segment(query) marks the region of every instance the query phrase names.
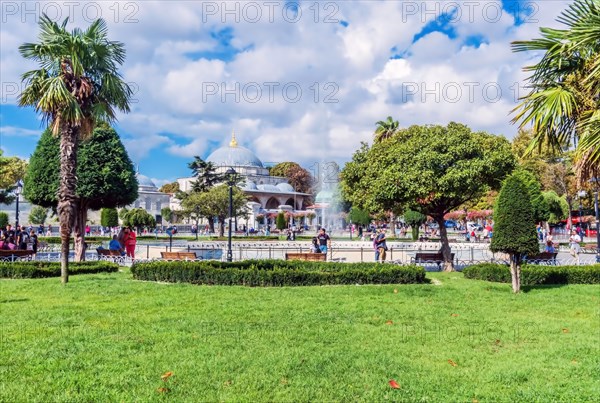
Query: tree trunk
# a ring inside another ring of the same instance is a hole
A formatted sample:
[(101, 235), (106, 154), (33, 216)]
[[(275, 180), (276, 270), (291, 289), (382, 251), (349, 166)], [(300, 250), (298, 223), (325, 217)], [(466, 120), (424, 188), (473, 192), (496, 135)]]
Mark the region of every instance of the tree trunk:
[(412, 225), (411, 226), (412, 241), (417, 241), (419, 238), (419, 225), (414, 224)]
[(77, 207), (76, 189), (77, 179), (76, 174), (77, 162), (78, 128), (72, 126), (66, 123), (61, 124), (60, 143), (60, 182), (57, 196), (58, 200), (57, 210), (59, 216), (59, 220), (61, 243), (61, 282), (65, 285), (68, 281), (68, 263), (70, 248), (70, 238)]
[(445, 226), (445, 221), (443, 215), (437, 217), (435, 219), (439, 226), (440, 237), (441, 243), (441, 251), (443, 256), (444, 262), (444, 271), (449, 272), (455, 271), (452, 257), (451, 253), (451, 249), (449, 244), (447, 230)]
[(219, 223), (219, 237), (224, 237), (225, 227), (225, 219), (219, 217), (218, 221)]
[(391, 233), (395, 239), (396, 236), (396, 227), (395, 216), (393, 212), (390, 212), (390, 227)]
[(214, 218), (213, 217), (209, 217), (208, 219), (209, 231), (210, 234), (214, 234), (215, 232), (214, 222)]
[(75, 261), (85, 261), (85, 250), (84, 246), (85, 242), (85, 226), (87, 219), (87, 203), (80, 201), (78, 204), (78, 209), (75, 214), (74, 233), (74, 239), (75, 243), (74, 247), (75, 251)]
[(512, 288), (514, 293), (520, 293), (520, 279), (521, 269), (520, 265), (521, 263), (521, 259), (520, 254), (510, 254), (510, 260), (511, 264), (510, 266), (512, 282)]

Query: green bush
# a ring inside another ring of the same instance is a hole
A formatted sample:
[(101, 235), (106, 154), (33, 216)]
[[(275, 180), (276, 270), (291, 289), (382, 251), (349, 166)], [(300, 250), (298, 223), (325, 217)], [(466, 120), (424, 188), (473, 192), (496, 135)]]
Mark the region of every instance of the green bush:
[[(526, 285), (565, 284), (600, 284), (600, 264), (588, 266), (555, 266), (533, 265), (523, 265), (521, 275), (521, 284)], [(489, 263), (484, 263), (467, 267), (462, 271), (465, 278), (482, 280), (496, 282), (511, 283), (511, 276), (509, 267), (505, 265)]]
[[(0, 278), (36, 278), (59, 277), (61, 271), (60, 262), (36, 261), (18, 261), (14, 262), (0, 262)], [(69, 271), (70, 275), (85, 274), (105, 273), (118, 272), (119, 266), (115, 263), (103, 261), (94, 261), (92, 262), (75, 262), (69, 263)]]
[(398, 284), (421, 283), (426, 282), (424, 268), (416, 266), (401, 266), (388, 264), (364, 263), (347, 264), (339, 263), (269, 260), (247, 260), (238, 262), (203, 261), (199, 262), (175, 261), (159, 261), (134, 263), (131, 269), (134, 278), (140, 280), (170, 282), (188, 282), (194, 284), (217, 285), (274, 286), (301, 286), (347, 284)]

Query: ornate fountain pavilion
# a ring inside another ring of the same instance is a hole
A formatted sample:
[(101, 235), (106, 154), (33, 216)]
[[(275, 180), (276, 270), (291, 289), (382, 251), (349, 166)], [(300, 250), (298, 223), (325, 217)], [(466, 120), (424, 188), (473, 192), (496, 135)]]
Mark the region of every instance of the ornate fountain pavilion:
[[(231, 167), (246, 180), (241, 189), (249, 196), (248, 204), (250, 216), (248, 220), (248, 226), (256, 228), (259, 224), (266, 224), (269, 216), (273, 216), (280, 211), (292, 212), (296, 217), (306, 213), (307, 202), (311, 196), (311, 194), (296, 192), (284, 177), (270, 176), (268, 169), (264, 167), (262, 161), (250, 150), (239, 145), (233, 132), (229, 145), (217, 149), (208, 156), (206, 161), (215, 164), (217, 172), (224, 173)], [(194, 176), (176, 179), (182, 192), (191, 190), (191, 183), (195, 180)], [(264, 216), (264, 220), (257, 220), (257, 216)]]

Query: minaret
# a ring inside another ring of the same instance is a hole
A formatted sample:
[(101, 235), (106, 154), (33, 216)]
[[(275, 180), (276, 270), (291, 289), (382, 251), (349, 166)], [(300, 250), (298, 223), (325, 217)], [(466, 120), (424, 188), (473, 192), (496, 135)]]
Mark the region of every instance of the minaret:
[(230, 147), (237, 147), (238, 143), (237, 143), (235, 135), (235, 131), (233, 129), (232, 131), (232, 138), (229, 144)]

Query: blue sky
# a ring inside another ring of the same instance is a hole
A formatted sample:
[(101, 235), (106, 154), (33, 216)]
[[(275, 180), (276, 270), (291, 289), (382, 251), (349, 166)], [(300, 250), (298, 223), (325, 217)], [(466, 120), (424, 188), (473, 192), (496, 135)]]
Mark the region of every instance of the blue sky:
[(517, 129), (510, 124), (510, 111), (524, 90), (526, 76), (520, 68), (536, 59), (536, 55), (515, 54), (510, 51), (510, 41), (537, 37), (540, 26), (557, 26), (555, 19), (568, 2), (552, 1), (414, 2), (409, 1), (299, 2), (170, 2), (143, 2), (82, 2), (75, 8), (68, 2), (36, 3), (26, 10), (21, 3), (2, 3), (2, 24), (0, 30), (0, 50), (2, 93), (0, 108), (0, 146), (5, 154), (27, 158), (33, 151), (42, 128), (34, 111), (15, 106), (22, 72), (36, 67), (20, 57), (17, 50), (20, 43), (37, 40), (36, 18), (42, 11), (59, 20), (71, 15), (71, 27), (86, 27), (95, 16), (103, 16), (109, 24), (109, 38), (126, 43), (127, 60), (121, 71), (135, 91), (131, 114), (119, 116), (117, 128), (135, 164), (159, 185), (190, 174), (187, 165), (196, 154), (204, 158), (213, 150), (228, 143), (233, 128), (240, 143), (254, 151), (264, 162), (298, 161), (308, 168), (321, 161), (346, 162), (363, 141), (371, 141), (375, 122), (391, 115), (403, 125), (461, 121), (476, 129), (513, 137)]

